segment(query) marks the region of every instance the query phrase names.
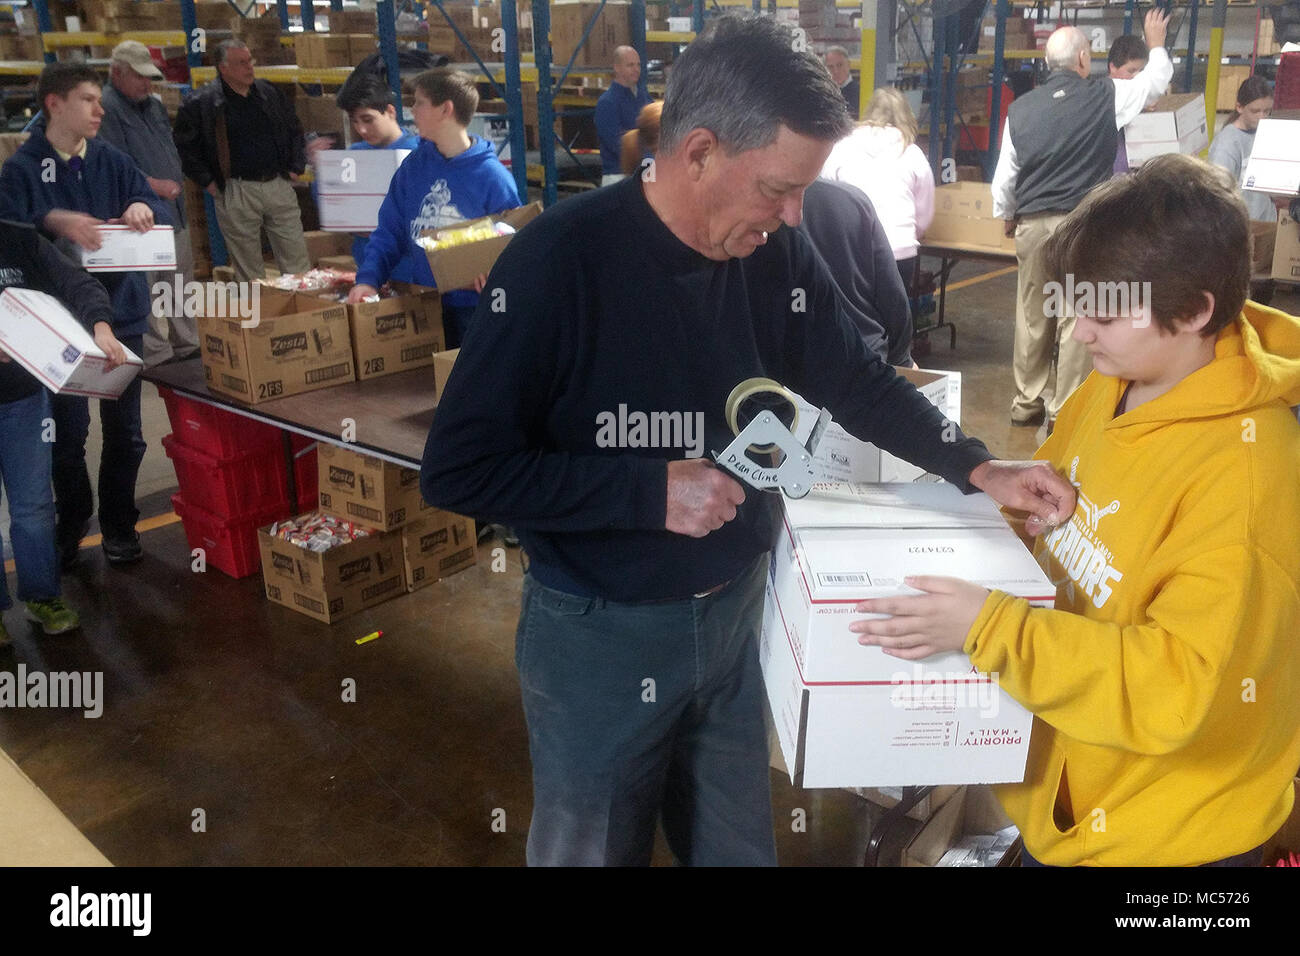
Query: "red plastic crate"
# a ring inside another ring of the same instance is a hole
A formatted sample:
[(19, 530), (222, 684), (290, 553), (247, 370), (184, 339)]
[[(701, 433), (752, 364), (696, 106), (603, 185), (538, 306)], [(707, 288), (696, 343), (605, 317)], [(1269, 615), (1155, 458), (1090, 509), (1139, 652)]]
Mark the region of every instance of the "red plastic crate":
[(188, 501), (180, 494), (171, 495), (172, 506), (180, 517), (191, 549), (200, 548), (204, 550), (206, 564), (222, 571), (234, 578), (243, 578), (256, 574), (260, 569), (260, 554), (257, 533), (258, 528), (290, 516), (288, 507), (284, 503), (238, 518), (228, 518), (216, 515)]
[(223, 461), (253, 453), (282, 448), (280, 429), (187, 397), (163, 387), (157, 389), (164, 401), (175, 439), (187, 447)]
[(180, 492), (190, 503), (201, 502), (205, 511), (225, 518), (234, 519), (272, 507), (288, 507), (286, 465), (283, 451), (279, 446), (266, 451), (226, 460), (221, 460), (181, 443), (174, 434), (163, 437), (162, 444), (176, 471)]

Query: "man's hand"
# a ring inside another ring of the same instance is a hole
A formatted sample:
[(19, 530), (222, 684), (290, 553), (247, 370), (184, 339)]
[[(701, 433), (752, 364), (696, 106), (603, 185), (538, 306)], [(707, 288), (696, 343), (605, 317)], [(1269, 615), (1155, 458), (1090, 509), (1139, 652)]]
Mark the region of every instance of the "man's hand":
[(121, 221), (135, 232), (146, 232), (154, 226), (154, 218), (152, 209), (146, 204), (142, 202), (135, 202), (128, 206), (121, 217)]
[(378, 290), (372, 286), (364, 284), (357, 284), (352, 288), (346, 300), (347, 304), (355, 304), (363, 302), (369, 296), (373, 296), (378, 294)]
[(855, 621), (849, 625), (849, 630), (860, 635), (859, 644), (880, 646), (885, 654), (912, 661), (945, 652), (962, 651), (968, 635), (990, 592), (982, 587), (956, 578), (933, 576), (905, 577), (906, 585), (927, 593), (922, 595), (881, 598), (862, 601), (855, 608), (856, 612), (893, 615), (889, 618)]
[(7, 363), (11, 361), (9, 354), (2, 349), (0, 349), (0, 364)]
[(104, 224), (103, 221), (87, 214), (70, 210), (56, 209), (47, 213), (42, 224), (48, 232), (71, 241), (83, 249), (94, 251), (101, 247), (102, 241), (98, 227)]
[(475, 279), (473, 288), (476, 293), (481, 294), (486, 286), (487, 280), (487, 274), (480, 274)]
[(174, 200), (179, 196), (182, 190), (181, 184), (175, 181), (166, 179), (158, 179), (151, 177), (146, 177), (151, 188), (161, 199), (168, 200)]
[(1009, 219), (1004, 221), (1004, 235), (1009, 238), (1014, 238), (1017, 224), (1016, 219)]
[(1068, 520), (1075, 510), (1076, 490), (1045, 461), (1013, 461), (991, 460), (978, 465), (969, 476), (970, 483), (986, 493), (1002, 506), (1029, 513), (1024, 529), (1031, 536), (1035, 536)]
[(737, 507), (745, 501), (745, 494), (741, 485), (705, 458), (670, 461), (667, 467), (667, 492), (666, 529), (672, 532), (698, 538), (718, 529), (737, 516)]
[(1146, 15), (1144, 25), (1144, 39), (1149, 49), (1165, 46), (1169, 17), (1154, 6)]
[(104, 352), (108, 359), (108, 370), (110, 371), (126, 363), (126, 354), (122, 345), (116, 338), (109, 324), (104, 322), (96, 322), (93, 335), (96, 346)]
[(305, 153), (307, 162), (314, 165), (317, 161), (317, 154), (323, 150), (328, 150), (333, 148), (333, 140), (324, 136), (319, 136), (306, 143), (305, 148)]
[(205, 188), (208, 193), (215, 198), (218, 196), (218, 190), (215, 181), (211, 181)]

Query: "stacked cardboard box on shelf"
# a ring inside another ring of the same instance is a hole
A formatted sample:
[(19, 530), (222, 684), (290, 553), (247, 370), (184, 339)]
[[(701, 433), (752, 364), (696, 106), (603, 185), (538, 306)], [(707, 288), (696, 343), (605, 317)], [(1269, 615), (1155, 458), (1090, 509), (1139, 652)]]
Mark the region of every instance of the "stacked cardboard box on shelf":
[[(1032, 50), (1036, 48), (1035, 27), (1034, 21), (1024, 17), (1007, 17), (1004, 36), (1004, 50)], [(994, 46), (996, 27), (996, 17), (989, 16), (982, 22), (980, 48), (982, 52), (991, 52)]]
[[(630, 3), (611, 0), (601, 9), (600, 3), (584, 2), (560, 2), (551, 4), (551, 45), (553, 61), (558, 65), (565, 66), (578, 48), (574, 65), (607, 68), (612, 66), (615, 47), (630, 44)], [(585, 29), (599, 9), (600, 13), (586, 42), (579, 50), (578, 45)]]
[[(258, 65), (290, 64), (294, 62), (294, 52), (292, 47), (283, 46), (280, 42), (282, 30), (278, 17), (274, 12), (269, 12), (260, 17), (237, 18), (232, 21), (231, 28), (234, 34), (248, 46), (250, 53)], [(208, 55), (211, 56), (215, 49), (215, 46), (209, 48)]]

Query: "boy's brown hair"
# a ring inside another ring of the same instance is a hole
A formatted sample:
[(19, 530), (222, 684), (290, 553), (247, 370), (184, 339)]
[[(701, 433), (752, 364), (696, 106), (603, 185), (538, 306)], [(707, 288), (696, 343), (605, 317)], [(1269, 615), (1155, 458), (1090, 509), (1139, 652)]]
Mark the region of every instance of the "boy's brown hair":
[(429, 70), (416, 76), (411, 84), (435, 107), (449, 100), (453, 103), (454, 113), (457, 123), (463, 127), (468, 127), (479, 104), (479, 97), (474, 80), (470, 75), (462, 71)]
[(1072, 273), (1075, 283), (1149, 283), (1151, 319), (1164, 331), (1175, 332), (1175, 320), (1191, 317), (1204, 307), (1204, 292), (1214, 297), (1214, 312), (1200, 334), (1211, 338), (1238, 317), (1247, 296), (1251, 271), (1251, 240), (1247, 210), (1227, 172), (1188, 155), (1166, 154), (1152, 159), (1132, 174), (1112, 179), (1092, 190), (1043, 246), (1048, 273), (1062, 283)]
[(95, 70), (83, 63), (69, 62), (55, 62), (44, 67), (38, 79), (37, 90), (37, 99), (42, 109), (46, 108), (46, 97), (52, 94), (64, 100), (80, 83), (90, 83), (98, 88), (103, 86), (103, 81)]

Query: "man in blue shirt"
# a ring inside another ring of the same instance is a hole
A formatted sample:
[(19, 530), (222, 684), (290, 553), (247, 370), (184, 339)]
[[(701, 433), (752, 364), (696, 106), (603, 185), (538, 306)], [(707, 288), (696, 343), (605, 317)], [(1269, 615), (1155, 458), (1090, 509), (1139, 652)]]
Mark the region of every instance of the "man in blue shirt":
[(599, 140), (602, 165), (602, 186), (623, 179), (620, 162), (621, 142), (624, 133), (635, 128), (638, 114), (650, 101), (648, 94), (637, 94), (641, 66), (638, 52), (630, 46), (620, 46), (615, 49), (613, 69), (614, 84), (597, 101), (595, 119)]

